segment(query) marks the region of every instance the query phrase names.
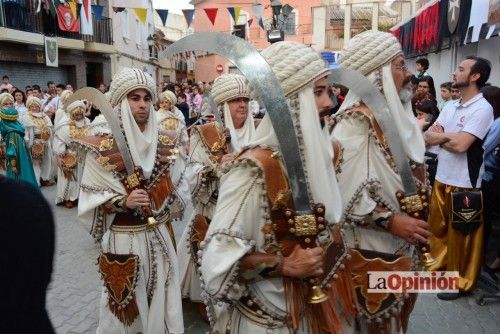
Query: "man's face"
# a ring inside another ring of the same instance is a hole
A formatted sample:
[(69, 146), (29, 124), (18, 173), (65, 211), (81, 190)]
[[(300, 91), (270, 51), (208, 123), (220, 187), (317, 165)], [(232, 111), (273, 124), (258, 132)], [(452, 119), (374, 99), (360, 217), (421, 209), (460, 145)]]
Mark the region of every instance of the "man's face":
[(134, 90), (127, 95), (127, 99), (134, 118), (138, 125), (143, 125), (147, 123), (149, 117), (149, 113), (151, 105), (151, 96), (147, 90), (141, 88)]
[(421, 94), (424, 94), (429, 92), (429, 86), (428, 82), (424, 81), (420, 81), (422, 82), (419, 82), (417, 88), (417, 92)]
[(451, 95), (453, 100), (457, 100), (461, 98), (461, 93), (459, 89), (457, 88), (452, 88), (451, 91)]
[(63, 89), (58, 87), (56, 87), (56, 94), (59, 95), (62, 93)]
[(56, 93), (56, 85), (54, 84), (49, 84), (48, 86), (48, 90), (50, 94), (52, 94)]
[(184, 98), (179, 96), (178, 99), (178, 103), (180, 104), (185, 102), (185, 99)]
[(412, 73), (408, 69), (403, 55), (400, 55), (391, 61), (391, 70), (396, 90), (398, 93), (402, 102), (408, 102), (411, 98), (413, 92), (412, 87), (411, 81)]
[(41, 94), (40, 90), (36, 89), (35, 88), (32, 92), (33, 96), (38, 97), (36, 98), (41, 98)]
[(453, 74), (453, 81), (454, 85), (458, 88), (463, 88), (467, 87), (474, 81), (478, 79), (480, 75), (476, 73), (470, 76), (471, 67), (475, 64), (475, 60), (469, 59), (465, 59), (467, 60), (462, 61), (457, 68)]
[(26, 92), (26, 96), (28, 97), (33, 95), (33, 90), (29, 89), (31, 90), (27, 90)]
[(451, 91), (446, 88), (443, 88), (443, 86), (440, 90), (441, 98), (446, 101), (453, 97)]
[(332, 101), (329, 94), (329, 88), (327, 80), (327, 76), (318, 80), (314, 83), (313, 90), (314, 93), (316, 106), (319, 113), (332, 108)]
[(424, 68), (420, 63), (416, 63), (416, 67), (415, 65), (417, 72), (421, 72), (425, 69)]
[(4, 84), (8, 84), (9, 82), (9, 78), (5, 77), (7, 78), (3, 78), (3, 82)]
[(238, 98), (228, 101), (228, 104), (232, 119), (235, 126), (241, 125), (242, 126), (247, 118), (248, 112), (248, 106), (249, 100), (248, 98), (240, 97), (242, 98)]

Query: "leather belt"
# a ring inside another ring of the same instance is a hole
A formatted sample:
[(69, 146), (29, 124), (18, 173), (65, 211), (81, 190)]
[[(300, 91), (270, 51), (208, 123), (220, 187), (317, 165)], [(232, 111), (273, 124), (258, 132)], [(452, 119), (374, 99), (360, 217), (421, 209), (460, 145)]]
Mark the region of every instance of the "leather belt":
[(117, 226), (138, 226), (145, 225), (147, 222), (139, 217), (135, 216), (131, 213), (125, 212), (126, 213), (121, 212), (116, 214), (114, 219), (112, 223), (112, 225)]

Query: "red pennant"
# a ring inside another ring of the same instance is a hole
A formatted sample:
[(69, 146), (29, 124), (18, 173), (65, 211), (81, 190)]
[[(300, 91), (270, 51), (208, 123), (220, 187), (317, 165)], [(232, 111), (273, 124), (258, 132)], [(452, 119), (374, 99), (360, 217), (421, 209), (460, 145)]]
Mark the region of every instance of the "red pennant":
[(207, 16), (213, 25), (215, 24), (216, 16), (217, 16), (218, 8), (205, 8), (204, 10)]

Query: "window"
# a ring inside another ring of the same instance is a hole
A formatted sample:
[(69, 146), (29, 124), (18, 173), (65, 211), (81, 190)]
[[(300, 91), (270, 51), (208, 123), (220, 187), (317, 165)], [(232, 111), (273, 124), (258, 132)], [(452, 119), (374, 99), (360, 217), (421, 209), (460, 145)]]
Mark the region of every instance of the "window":
[(281, 13), (278, 17), (278, 27), (282, 30), (284, 31), (285, 35), (296, 35), (296, 13), (292, 12), (291, 12), (287, 18), (286, 20)]
[(121, 12), (121, 19), (122, 33), (122, 37), (125, 39), (130, 39), (129, 19), (129, 16), (128, 9), (125, 9), (125, 10)]

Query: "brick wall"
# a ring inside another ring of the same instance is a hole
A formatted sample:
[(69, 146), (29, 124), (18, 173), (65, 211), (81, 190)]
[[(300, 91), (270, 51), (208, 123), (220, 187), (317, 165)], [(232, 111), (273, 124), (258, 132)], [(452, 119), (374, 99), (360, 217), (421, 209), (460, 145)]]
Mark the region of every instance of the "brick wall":
[(0, 55), (0, 76), (7, 75), (11, 78), (12, 84), (24, 89), (25, 85), (39, 84), (42, 88), (46, 87), (46, 83), (50, 80), (56, 83), (70, 83), (76, 88), (86, 87), (87, 83), (87, 79), (86, 62), (103, 63), (103, 77), (105, 82), (109, 82), (111, 76), (110, 69), (110, 62), (109, 57), (101, 54), (93, 53), (87, 53), (77, 50), (59, 49), (59, 68), (45, 66), (44, 59), (42, 64), (37, 63), (37, 55), (44, 54), (42, 47), (36, 47), (20, 44), (2, 42), (0, 45), (1, 50)]

